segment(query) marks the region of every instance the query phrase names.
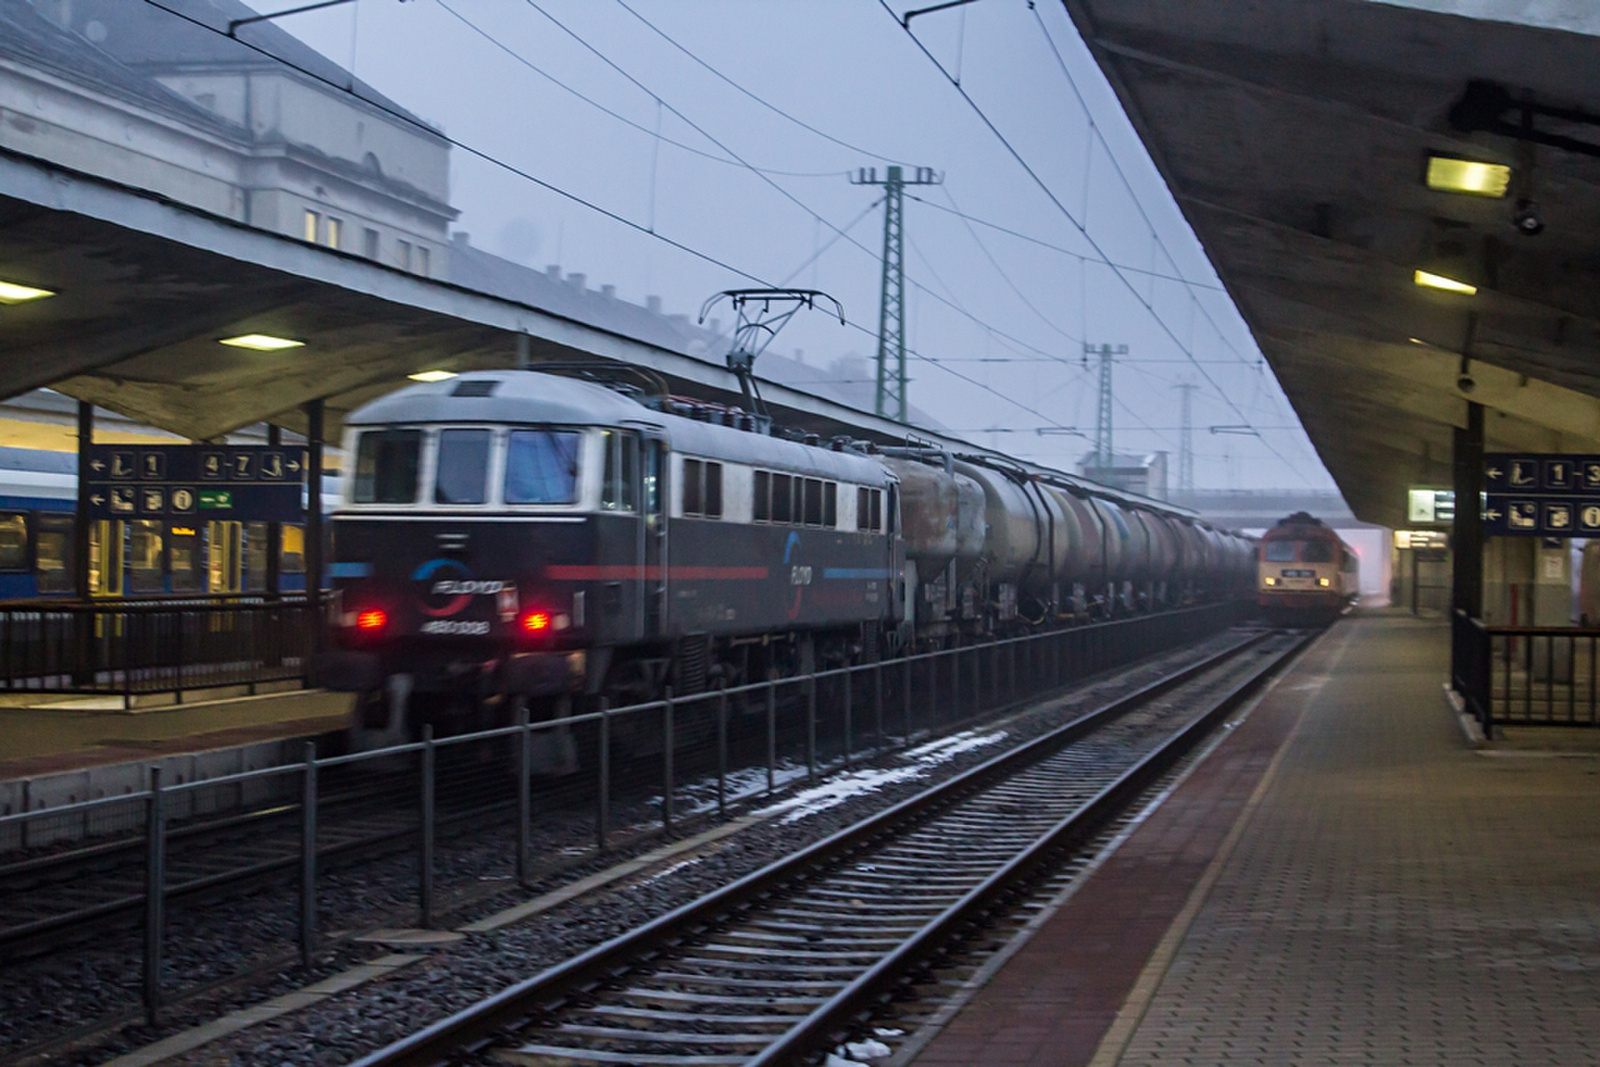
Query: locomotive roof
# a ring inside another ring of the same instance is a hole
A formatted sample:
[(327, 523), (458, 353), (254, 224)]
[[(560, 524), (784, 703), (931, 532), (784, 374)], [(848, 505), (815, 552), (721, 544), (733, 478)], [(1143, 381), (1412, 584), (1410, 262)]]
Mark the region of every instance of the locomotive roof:
[[(651, 428), (662, 432), (675, 450), (709, 458), (823, 475), (859, 484), (885, 484), (896, 479), (881, 462), (855, 452), (841, 452), (655, 411), (610, 388), (592, 382), (537, 372), (511, 370), (468, 373), (448, 381), (416, 384), (379, 399), (351, 413), (344, 422), (351, 427), (404, 424), (474, 422)], [(456, 395), (463, 385), (475, 382), (495, 382), (488, 395), (470, 395), (487, 387), (468, 388), (467, 395)]]

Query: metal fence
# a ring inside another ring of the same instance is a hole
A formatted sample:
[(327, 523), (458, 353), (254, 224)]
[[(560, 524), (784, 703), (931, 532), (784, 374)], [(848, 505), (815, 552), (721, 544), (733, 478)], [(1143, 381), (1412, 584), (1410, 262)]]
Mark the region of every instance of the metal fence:
[(1461, 695), (1468, 711), (1491, 737), (1496, 725), (1567, 725), (1600, 726), (1600, 689), (1597, 685), (1599, 629), (1488, 626), (1458, 610), (1454, 613), (1452, 633), (1453, 686)]
[(319, 621), (303, 596), (272, 600), (224, 598), (149, 601), (11, 602), (0, 608), (0, 690), (122, 695), (129, 704), (140, 694), (172, 693), (180, 703), (186, 691), (227, 686), (247, 686), (291, 680), (303, 683)]
[[(417, 923), (431, 927), (445, 908), (435, 884), (440, 862), (440, 826), (453, 821), (473, 833), (506, 833), (506, 875), (525, 885), (552, 866), (549, 855), (534, 856), (536, 827), (557, 823), (566, 839), (543, 837), (542, 848), (592, 856), (649, 831), (675, 832), (690, 818), (725, 818), (730, 804), (772, 796), (780, 787), (960, 729), (981, 714), (1049, 693), (1149, 655), (1216, 634), (1249, 616), (1248, 602), (1232, 602), (1091, 625), (651, 701), (643, 704), (447, 737), (354, 754), (321, 757), (308, 742), (303, 762), (190, 782), (167, 783), (153, 765), (145, 792), (0, 817), (0, 840), (23, 838), (22, 827), (37, 820), (125, 820), (130, 803), (142, 809), (144, 861), (142, 995), (152, 1021), (166, 998), (163, 978), (168, 901), (204, 879), (173, 872), (169, 847), (192, 829), (181, 823), (218, 810), (217, 797), (247, 791), (299, 800), (277, 806), (291, 845), (276, 870), (298, 870), (298, 904), (292, 927), (303, 963), (309, 967), (319, 943), (319, 884), (326, 885), (331, 858), (374, 834), (415, 857)], [(363, 774), (401, 785), (368, 810), (348, 803), (334, 810), (325, 782), (338, 775), (345, 790)], [(259, 869), (264, 832), (247, 834), (240, 848)], [(445, 848), (463, 847), (464, 833), (450, 833)], [(218, 845), (202, 845), (213, 863)]]

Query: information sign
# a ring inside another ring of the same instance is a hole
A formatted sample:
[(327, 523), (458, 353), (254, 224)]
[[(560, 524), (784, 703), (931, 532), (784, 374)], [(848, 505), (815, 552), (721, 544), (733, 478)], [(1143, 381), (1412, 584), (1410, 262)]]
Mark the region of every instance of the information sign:
[(1556, 538), (1600, 537), (1600, 455), (1486, 453), (1484, 531), (1490, 536), (1522, 536)]
[(1454, 521), (1455, 507), (1455, 495), (1453, 490), (1430, 488), (1411, 488), (1408, 493), (1408, 521), (1416, 523), (1450, 523)]
[(94, 445), (87, 474), (91, 517), (103, 519), (148, 519), (181, 518), (259, 522), (303, 522), (302, 487), (305, 459), (302, 450), (268, 446), (162, 445)]

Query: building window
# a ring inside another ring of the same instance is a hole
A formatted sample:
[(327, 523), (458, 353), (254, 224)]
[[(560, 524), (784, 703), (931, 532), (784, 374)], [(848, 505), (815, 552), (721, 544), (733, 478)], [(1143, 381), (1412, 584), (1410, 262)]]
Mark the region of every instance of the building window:
[(417, 258), (417, 272), (424, 276), (428, 276), (430, 272), (430, 249), (419, 244), (416, 248)]
[(410, 271), (411, 267), (411, 242), (404, 240), (399, 240), (397, 243), (399, 265), (401, 269)]
[(364, 253), (367, 258), (374, 260), (378, 259), (380, 251), (379, 232), (375, 229), (367, 228), (364, 233)]
[(315, 244), (318, 240), (320, 217), (318, 213), (307, 209), (304, 213), (304, 227), (303, 238), (308, 242)]
[(327, 220), (326, 241), (327, 246), (336, 249), (342, 247), (342, 238), (343, 224), (342, 219), (330, 216)]

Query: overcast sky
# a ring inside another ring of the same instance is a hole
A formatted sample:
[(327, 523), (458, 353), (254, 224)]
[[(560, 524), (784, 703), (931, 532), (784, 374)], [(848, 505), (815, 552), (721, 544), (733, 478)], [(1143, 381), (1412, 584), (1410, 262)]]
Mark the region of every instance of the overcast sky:
[[(849, 183), (850, 172), (892, 161), (935, 168), (944, 184), (908, 191), (906, 266), (912, 402), (969, 438), (1032, 459), (1069, 468), (1090, 445), (1096, 419), (1097, 373), (1083, 366), (1083, 341), (1128, 345), (1115, 371), (1114, 442), (1118, 452), (1168, 449), (1176, 487), (1181, 383), (1192, 383), (1196, 483), (1202, 487), (1333, 487), (1276, 382), (1059, 3), (989, 0), (916, 18), (908, 35), (896, 16), (919, 3), (864, 0), (365, 0), (283, 20), (279, 24), (473, 150), (452, 149), (452, 200), (474, 244), (537, 268), (556, 262), (635, 301), (659, 294), (670, 312), (693, 314), (717, 290), (760, 283), (820, 287), (843, 302), (851, 327), (816, 313), (786, 329), (775, 348), (824, 368), (843, 355), (875, 355), (883, 223), (878, 190)], [(530, 181), (518, 170), (636, 224), (638, 230)], [(703, 259), (654, 238), (647, 230), (704, 254)]]

